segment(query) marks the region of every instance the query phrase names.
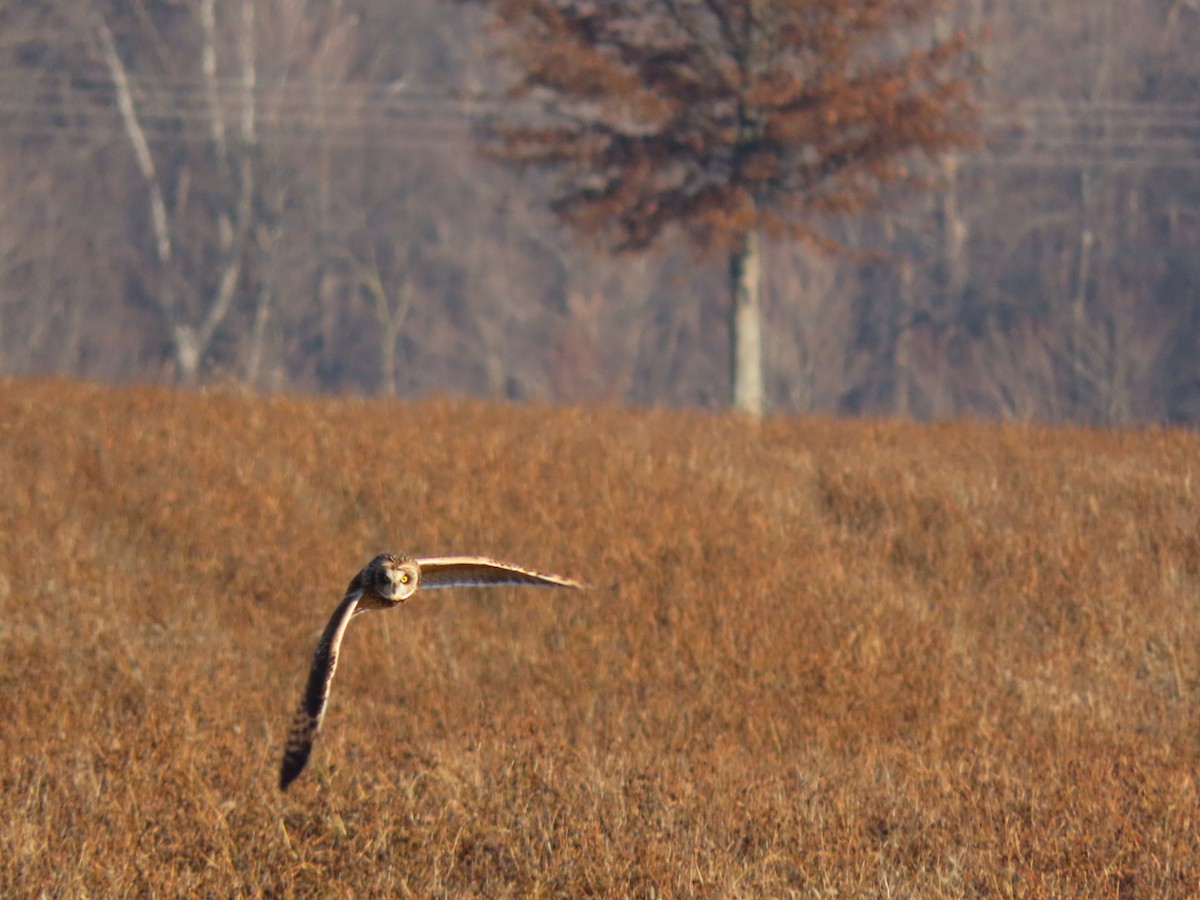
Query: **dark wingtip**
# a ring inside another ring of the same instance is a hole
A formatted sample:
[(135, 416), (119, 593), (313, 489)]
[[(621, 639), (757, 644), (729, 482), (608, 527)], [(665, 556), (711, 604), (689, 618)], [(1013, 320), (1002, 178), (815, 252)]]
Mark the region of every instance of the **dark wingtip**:
[(290, 751), (285, 754), (281, 768), (279, 784), (280, 790), (286, 792), (290, 784), (295, 781), (305, 767), (309, 754), (306, 750), (301, 752)]

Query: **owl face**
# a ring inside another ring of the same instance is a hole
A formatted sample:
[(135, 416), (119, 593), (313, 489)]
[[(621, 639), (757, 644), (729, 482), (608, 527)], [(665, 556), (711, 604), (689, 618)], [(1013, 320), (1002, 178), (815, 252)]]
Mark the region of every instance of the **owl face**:
[(388, 554), (377, 558), (376, 564), (370, 567), (371, 586), (377, 594), (385, 600), (398, 604), (403, 603), (413, 595), (419, 586), (420, 576), (420, 568), (415, 561), (402, 557)]

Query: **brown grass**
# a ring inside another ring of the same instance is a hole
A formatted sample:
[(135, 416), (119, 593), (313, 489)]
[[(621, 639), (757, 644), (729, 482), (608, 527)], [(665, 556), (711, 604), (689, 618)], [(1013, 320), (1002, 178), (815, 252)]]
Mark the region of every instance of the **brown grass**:
[[(0, 383), (0, 895), (741, 896), (1185, 896), (1200, 891), (1200, 546), (1197, 438), (1189, 434), (777, 419), (752, 428), (731, 416), (430, 401), (415, 404), (185, 393), (64, 383)], [(423, 554), (480, 552), (590, 580), (603, 588), (581, 595), (512, 590), (426, 593), (403, 609), (361, 617), (351, 626), (326, 726), (309, 769), (286, 796), (275, 788), (281, 741), (317, 636), (350, 577), (376, 551), (395, 548)]]

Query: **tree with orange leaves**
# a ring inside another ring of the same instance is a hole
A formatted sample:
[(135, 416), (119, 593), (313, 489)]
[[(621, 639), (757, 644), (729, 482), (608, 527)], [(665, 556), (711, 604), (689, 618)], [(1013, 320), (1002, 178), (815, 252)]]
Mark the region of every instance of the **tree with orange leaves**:
[(925, 32), (939, 0), (481, 0), (495, 14), (506, 49), (521, 71), (512, 96), (534, 103), (538, 114), (517, 120), (497, 118), (484, 124), (484, 147), (504, 162), (546, 170), (554, 182), (553, 208), (562, 218), (621, 252), (647, 249), (675, 224), (696, 247), (728, 256), (732, 298), (730, 321), (732, 403), (737, 408), (758, 417), (764, 406), (760, 317), (761, 235), (793, 237), (831, 245), (821, 226), (835, 216), (868, 208), (885, 183), (923, 181), (921, 160), (973, 141), (976, 119), (965, 72), (971, 41), (960, 32), (939, 41)]

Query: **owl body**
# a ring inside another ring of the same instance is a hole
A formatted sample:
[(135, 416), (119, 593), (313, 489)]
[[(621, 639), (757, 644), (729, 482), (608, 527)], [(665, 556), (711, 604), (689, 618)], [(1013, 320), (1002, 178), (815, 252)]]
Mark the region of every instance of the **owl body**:
[(484, 557), (451, 557), (413, 558), (401, 553), (381, 553), (370, 561), (351, 581), (341, 602), (335, 610), (318, 643), (304, 694), (289, 729), (280, 774), (280, 787), (284, 791), (303, 770), (311, 753), (312, 746), (323, 720), (344, 634), (351, 618), (366, 610), (383, 609), (404, 604), (423, 586), (427, 589), (460, 586), (485, 586), (509, 584), (563, 588), (582, 588), (582, 583), (554, 575), (544, 574)]

